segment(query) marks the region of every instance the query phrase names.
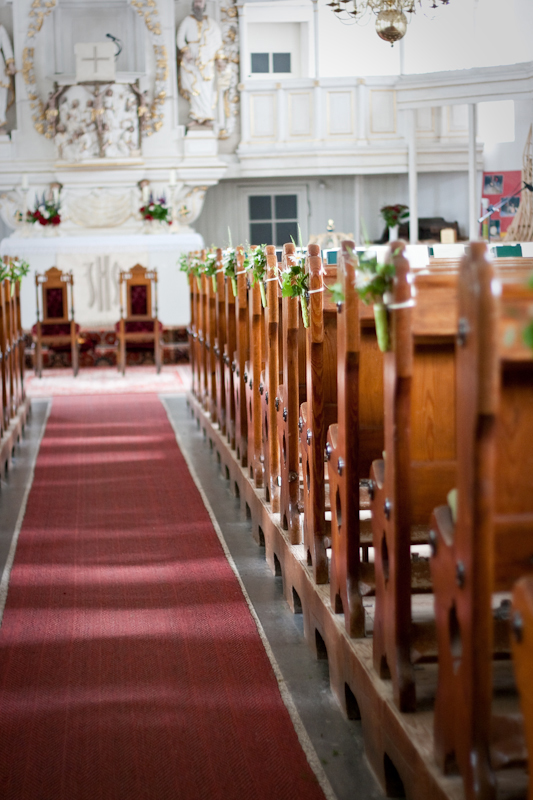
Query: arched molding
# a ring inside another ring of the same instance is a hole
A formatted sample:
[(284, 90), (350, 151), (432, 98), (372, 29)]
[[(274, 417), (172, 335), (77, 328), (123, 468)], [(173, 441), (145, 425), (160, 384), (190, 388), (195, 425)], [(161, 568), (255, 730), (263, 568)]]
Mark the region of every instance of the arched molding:
[[(31, 107), (34, 126), (38, 133), (52, 139), (54, 133), (54, 122), (58, 112), (53, 103), (49, 108), (39, 95), (34, 66), (35, 42), (45, 20), (58, 7), (58, 0), (33, 0), (28, 16), (28, 26), (23, 54), (22, 73)], [(156, 66), (153, 98), (149, 104), (139, 107), (139, 114), (145, 112), (144, 124), (142, 128), (144, 135), (151, 135), (162, 127), (164, 114), (163, 108), (166, 97), (166, 83), (168, 76), (168, 57), (163, 37), (157, 4), (157, 0), (127, 0), (133, 9), (141, 16), (152, 40)]]

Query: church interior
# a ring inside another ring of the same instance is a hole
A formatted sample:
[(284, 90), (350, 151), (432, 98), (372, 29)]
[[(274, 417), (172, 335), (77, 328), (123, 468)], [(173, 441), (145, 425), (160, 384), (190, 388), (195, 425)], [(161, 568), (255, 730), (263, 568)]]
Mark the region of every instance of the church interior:
[(0, 797), (4, 800), (378, 800), (533, 800), (533, 459), (533, 4), (526, 0), (78, 0), (0, 0)]

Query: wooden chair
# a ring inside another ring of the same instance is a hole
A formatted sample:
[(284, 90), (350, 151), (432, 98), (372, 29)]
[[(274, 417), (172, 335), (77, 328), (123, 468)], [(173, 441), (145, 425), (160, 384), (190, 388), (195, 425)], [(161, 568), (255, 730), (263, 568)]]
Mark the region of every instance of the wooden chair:
[(157, 294), (157, 269), (150, 270), (138, 264), (128, 271), (120, 271), (119, 276), (120, 306), (120, 320), (118, 324), (119, 351), (118, 368), (124, 376), (126, 364), (126, 346), (128, 342), (144, 345), (150, 342), (154, 342), (154, 354), (157, 373), (161, 371), (161, 325), (158, 319)]
[(533, 292), (522, 279), (520, 283), (494, 280), (495, 271), (484, 243), (473, 243), (461, 266), (459, 281), (459, 322), (457, 366), (457, 507), (455, 520), (448, 504), (435, 509), (431, 523), (434, 533), (431, 563), (438, 639), (439, 669), (434, 721), (436, 759), (446, 773), (458, 766), (463, 777), (466, 800), (493, 800), (496, 796), (495, 769), (517, 764), (524, 755), (510, 698), (502, 697), (502, 677), (499, 673), (498, 693), (493, 697), (496, 654), (500, 671), (509, 655), (508, 622), (493, 613), (493, 593), (510, 591), (518, 578), (532, 573), (533, 531), (533, 353), (523, 340), (523, 329), (533, 321)]
[[(78, 334), (79, 328), (74, 319), (73, 276), (72, 272), (62, 272), (53, 266), (43, 274), (36, 274), (35, 278), (36, 288), (37, 322), (33, 329), (35, 345), (35, 370), (38, 377), (42, 377), (42, 344), (59, 347), (71, 344), (72, 364), (74, 376), (78, 375), (79, 358)], [(70, 319), (69, 316), (68, 286), (70, 289)], [(42, 312), (40, 308), (40, 296)]]

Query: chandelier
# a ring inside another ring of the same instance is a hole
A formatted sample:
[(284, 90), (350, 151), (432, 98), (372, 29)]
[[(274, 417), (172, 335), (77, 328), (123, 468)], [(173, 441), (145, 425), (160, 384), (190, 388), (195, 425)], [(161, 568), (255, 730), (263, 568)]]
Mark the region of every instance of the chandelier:
[[(423, 0), (332, 0), (327, 4), (342, 20), (355, 23), (361, 21), (370, 11), (376, 15), (376, 31), (379, 37), (393, 45), (405, 36), (409, 19), (416, 11), (416, 6), (422, 7)], [(438, 2), (446, 6), (450, 0), (431, 0), (430, 8), (438, 8)]]

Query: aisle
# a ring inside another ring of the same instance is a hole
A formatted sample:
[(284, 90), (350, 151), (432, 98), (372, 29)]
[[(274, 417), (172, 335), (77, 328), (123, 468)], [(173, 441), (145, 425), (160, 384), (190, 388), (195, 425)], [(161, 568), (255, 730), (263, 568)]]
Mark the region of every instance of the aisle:
[(179, 450), (162, 404), (153, 394), (140, 396), (55, 398), (37, 462), (35, 478), (18, 544), (0, 636), (0, 796), (6, 800), (121, 800), (125, 798), (200, 800), (323, 798), (323, 794), (299, 744), (253, 618)]

